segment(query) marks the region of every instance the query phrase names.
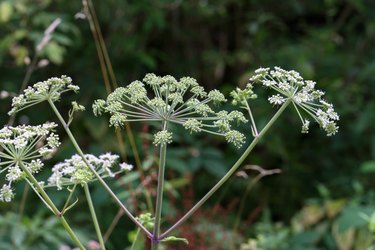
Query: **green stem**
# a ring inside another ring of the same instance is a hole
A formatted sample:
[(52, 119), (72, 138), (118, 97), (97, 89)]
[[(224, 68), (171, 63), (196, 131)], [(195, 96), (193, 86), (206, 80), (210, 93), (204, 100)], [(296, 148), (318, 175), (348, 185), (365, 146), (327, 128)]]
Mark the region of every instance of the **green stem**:
[(81, 157), (87, 166), (92, 172), (100, 183), (106, 190), (110, 195), (118, 204), (124, 211), (127, 216), (150, 238), (152, 238), (152, 234), (138, 221), (124, 205), (102, 178), (96, 171), (89, 163), (86, 158), (74, 137), (68, 126), (56, 107), (53, 102), (49, 99), (48, 101), (51, 107), (56, 115), (63, 126), (68, 136), (77, 152)]
[(237, 161), (232, 167), (202, 199), (192, 208), (178, 221), (159, 237), (158, 240), (162, 239), (169, 235), (174, 229), (180, 225), (185, 221), (203, 205), (222, 185), (234, 174), (244, 161), (253, 149), (264, 135), (275, 122), (290, 103), (292, 99), (288, 99), (279, 109), (266, 125), (261, 131), (257, 137), (256, 137)]
[(247, 109), (251, 120), (253, 133), (255, 137), (258, 136), (258, 133), (254, 118), (250, 107), (246, 99), (244, 99), (244, 101), (246, 105), (246, 107)]
[(140, 229), (138, 228), (136, 232), (136, 234), (134, 238), (134, 240), (131, 246), (130, 250), (133, 250), (136, 245), (137, 241), (139, 237)]
[[(155, 219), (153, 233), (152, 250), (157, 250), (158, 248), (158, 239), (160, 234), (161, 214), (163, 197), (164, 181), (165, 168), (166, 158), (167, 145), (163, 143), (160, 147), (159, 171), (158, 174), (158, 181), (156, 201), (155, 214)], [(163, 120), (163, 130), (166, 130), (167, 122)]]
[(70, 193), (67, 199), (61, 212), (63, 215), (66, 211), (64, 210), (66, 210), (69, 204), (73, 194), (75, 190), (77, 184), (74, 184), (73, 188), (72, 189), (72, 190), (67, 189), (71, 192)]
[(86, 199), (88, 203), (89, 208), (94, 225), (97, 236), (100, 244), (101, 250), (105, 250), (105, 246), (103, 238), (98, 221), (94, 207), (88, 185), (86, 182), (83, 186), (85, 193)]
[(44, 200), (49, 207), (53, 212), (59, 219), (61, 223), (72, 239), (75, 243), (81, 250), (85, 250), (86, 249), (77, 237), (71, 228), (68, 223), (54, 204), (52, 200), (50, 199), (48, 195), (40, 185), (38, 182), (28, 169), (22, 162), (18, 162), (18, 163), (22, 170), (26, 173), (27, 177), (31, 182)]

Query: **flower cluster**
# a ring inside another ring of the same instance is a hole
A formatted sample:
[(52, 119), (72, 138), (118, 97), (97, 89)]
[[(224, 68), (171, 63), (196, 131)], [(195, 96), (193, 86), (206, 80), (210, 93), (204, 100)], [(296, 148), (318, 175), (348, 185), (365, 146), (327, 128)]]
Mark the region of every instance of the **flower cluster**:
[[(227, 101), (224, 95), (218, 90), (213, 90), (207, 93), (203, 87), (199, 85), (195, 79), (190, 77), (183, 77), (179, 81), (169, 75), (162, 77), (151, 74), (147, 74), (142, 81), (135, 81), (125, 87), (118, 88), (108, 96), (106, 100), (96, 100), (93, 105), (93, 110), (95, 115), (100, 115), (104, 113), (110, 113), (111, 116), (109, 122), (111, 126), (117, 127), (122, 126), (125, 122), (140, 121), (151, 121), (168, 122), (181, 125), (191, 133), (200, 132), (205, 132), (225, 137), (227, 141), (239, 147), (244, 143), (244, 135), (237, 131), (232, 129), (232, 124), (234, 121), (243, 122), (247, 122), (242, 113), (238, 111), (229, 112), (221, 111), (216, 112), (210, 105), (217, 106)], [(154, 144), (158, 145), (172, 142), (172, 133), (166, 130), (155, 133), (154, 140)], [(152, 96), (148, 94), (147, 87), (153, 91)]]
[(9, 202), (14, 196), (11, 185), (16, 182), (26, 177), (26, 175), (22, 169), (22, 167), (26, 168), (30, 173), (34, 174), (39, 172), (43, 166), (43, 164), (40, 158), (45, 157), (53, 153), (60, 144), (58, 135), (52, 132), (57, 125), (54, 123), (44, 123), (46, 124), (35, 126), (28, 126), (24, 125), (15, 127), (8, 126), (1, 129), (0, 132), (0, 146), (3, 150), (0, 154), (0, 173), (6, 172), (5, 177), (7, 184), (4, 184), (0, 191), (0, 201)]
[(309, 80), (304, 80), (298, 72), (292, 70), (290, 71), (285, 70), (277, 67), (271, 70), (268, 68), (260, 68), (255, 71), (256, 75), (250, 78), (250, 82), (257, 82), (268, 88), (275, 90), (277, 94), (270, 96), (267, 101), (274, 105), (281, 105), (290, 99), (302, 122), (302, 133), (308, 133), (310, 121), (302, 116), (300, 111), (301, 109), (320, 125), (326, 132), (328, 136), (334, 135), (338, 131), (338, 127), (336, 123), (339, 119), (338, 115), (334, 110), (333, 105), (324, 100), (324, 92), (315, 88), (316, 82)]
[(23, 94), (13, 98), (12, 103), (12, 110), (7, 114), (11, 115), (21, 110), (47, 100), (50, 100), (54, 102), (59, 100), (62, 93), (69, 91), (77, 92), (79, 89), (79, 87), (73, 84), (71, 78), (66, 76), (61, 76), (61, 78), (54, 77), (42, 82), (39, 82), (33, 85), (32, 87), (30, 86), (24, 90)]
[[(81, 156), (77, 155), (73, 155), (70, 159), (67, 159), (63, 162), (59, 163), (54, 166), (52, 170), (52, 174), (48, 180), (48, 186), (56, 186), (58, 190), (61, 190), (63, 186), (67, 186), (75, 184), (83, 184), (94, 181), (95, 177), (93, 173), (84, 161)], [(128, 171), (132, 170), (133, 166), (125, 163), (117, 164), (119, 159), (119, 155), (114, 155), (110, 153), (106, 153), (97, 157), (91, 154), (85, 154), (85, 158), (90, 165), (93, 166), (96, 171), (100, 176), (104, 178), (109, 177), (113, 177), (117, 174), (124, 171)], [(114, 166), (119, 166), (118, 171), (114, 172), (113, 171)]]
[(253, 85), (249, 83), (248, 83), (244, 89), (236, 88), (236, 90), (232, 91), (230, 94), (233, 99), (232, 102), (233, 105), (238, 105), (238, 104), (247, 106), (247, 100), (257, 98), (257, 96), (253, 91)]

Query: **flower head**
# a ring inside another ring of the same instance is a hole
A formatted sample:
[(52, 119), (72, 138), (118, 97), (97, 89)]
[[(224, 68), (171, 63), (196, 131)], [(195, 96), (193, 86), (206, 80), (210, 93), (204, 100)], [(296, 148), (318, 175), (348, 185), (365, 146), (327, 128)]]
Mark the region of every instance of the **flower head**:
[(59, 78), (55, 77), (49, 79), (45, 81), (36, 83), (32, 87), (30, 86), (24, 90), (23, 94), (13, 98), (12, 103), (12, 110), (7, 114), (11, 115), (21, 110), (39, 103), (48, 100), (50, 100), (54, 102), (59, 100), (62, 93), (69, 91), (77, 92), (79, 89), (79, 87), (73, 84), (71, 78), (63, 75)]
[(250, 78), (250, 82), (254, 82), (262, 84), (264, 87), (271, 88), (278, 93), (269, 97), (268, 100), (272, 105), (280, 105), (290, 99), (301, 120), (302, 124), (302, 133), (308, 133), (310, 122), (302, 116), (302, 111), (313, 118), (326, 132), (328, 137), (338, 132), (338, 127), (336, 123), (339, 119), (338, 114), (333, 110), (333, 105), (328, 103), (323, 99), (324, 95), (323, 91), (315, 89), (316, 82), (309, 80), (304, 80), (298, 72), (291, 70), (290, 72), (279, 67), (275, 67), (274, 69), (265, 68), (261, 68), (255, 71), (256, 74)]
[[(234, 131), (231, 124), (235, 121), (240, 122), (246, 122), (241, 112), (237, 111), (232, 116), (223, 116), (222, 111), (215, 111), (219, 105), (227, 101), (224, 95), (219, 90), (213, 90), (207, 93), (203, 87), (199, 85), (195, 79), (190, 77), (184, 77), (178, 80), (169, 75), (162, 77), (151, 74), (147, 74), (142, 81), (134, 81), (127, 86), (118, 88), (108, 96), (106, 100), (96, 100), (93, 105), (93, 110), (95, 115), (100, 115), (104, 113), (108, 113), (112, 116), (109, 121), (110, 126), (121, 127), (125, 122), (146, 121), (155, 121), (171, 123), (181, 125), (191, 133), (204, 132), (222, 136), (228, 139), (227, 132)], [(165, 131), (160, 131), (154, 135), (154, 144), (159, 145), (172, 142), (172, 136), (171, 132)], [(240, 95), (249, 98), (254, 96), (250, 88)], [(239, 147), (241, 143), (234, 144)], [(227, 142), (233, 142), (231, 139)]]
[[(95, 180), (95, 176), (87, 165), (84, 161), (81, 156), (77, 155), (73, 155), (70, 159), (67, 159), (63, 162), (59, 163), (54, 166), (52, 170), (52, 174), (48, 180), (48, 186), (55, 186), (59, 190), (61, 190), (63, 186), (67, 186), (75, 184), (83, 184), (91, 182)], [(86, 154), (85, 157), (90, 165), (93, 166), (96, 171), (100, 176), (104, 178), (109, 177), (113, 177), (117, 174), (124, 171), (130, 171), (133, 167), (131, 165), (124, 163), (118, 164), (119, 156), (110, 153), (106, 153), (101, 155), (97, 157), (91, 154)], [(119, 166), (119, 170), (114, 171), (115, 166)]]
[(247, 100), (257, 98), (257, 96), (253, 91), (253, 85), (251, 84), (247, 84), (245, 88), (245, 89), (236, 88), (236, 90), (232, 91), (230, 94), (233, 99), (232, 104), (234, 105), (238, 105), (238, 104), (242, 105), (246, 105)]
[(44, 123), (46, 124), (35, 126), (28, 126), (24, 125), (15, 127), (7, 126), (0, 130), (0, 146), (3, 150), (0, 154), (0, 173), (5, 172), (5, 181), (7, 182), (0, 191), (0, 201), (10, 201), (13, 196), (12, 189), (12, 184), (27, 177), (22, 168), (22, 167), (26, 168), (32, 174), (38, 173), (44, 165), (40, 159), (54, 152), (60, 144), (58, 135), (51, 131), (57, 126), (55, 123)]
[(164, 145), (168, 144), (172, 142), (172, 133), (167, 131), (168, 130), (164, 130), (157, 132), (154, 136), (154, 142), (152, 142), (156, 145)]

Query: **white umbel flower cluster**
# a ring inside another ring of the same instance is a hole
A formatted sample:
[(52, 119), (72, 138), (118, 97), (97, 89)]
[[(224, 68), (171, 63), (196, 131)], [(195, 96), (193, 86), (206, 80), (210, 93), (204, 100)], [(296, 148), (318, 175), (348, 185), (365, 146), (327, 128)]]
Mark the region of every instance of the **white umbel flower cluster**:
[(275, 90), (278, 93), (269, 97), (268, 100), (272, 105), (280, 105), (284, 103), (288, 100), (291, 100), (302, 122), (302, 133), (308, 133), (310, 121), (302, 116), (300, 110), (302, 110), (320, 125), (326, 132), (328, 137), (338, 132), (338, 127), (336, 123), (339, 119), (339, 115), (335, 112), (332, 104), (328, 103), (323, 99), (324, 95), (324, 92), (315, 88), (316, 82), (309, 80), (304, 80), (298, 72), (291, 70), (290, 72), (279, 67), (275, 67), (274, 69), (264, 68), (260, 68), (255, 71), (256, 74), (250, 78), (250, 82), (256, 82), (261, 84), (265, 87)]
[(60, 78), (54, 77), (42, 82), (39, 82), (25, 89), (22, 94), (12, 99), (12, 110), (7, 114), (11, 115), (21, 110), (37, 104), (44, 101), (49, 100), (53, 102), (58, 101), (60, 98), (61, 94), (65, 92), (70, 91), (78, 92), (79, 88), (77, 85), (72, 84), (72, 78), (62, 75)]
[[(52, 174), (48, 180), (48, 186), (55, 186), (58, 190), (62, 190), (63, 186), (68, 186), (76, 184), (83, 184), (91, 182), (95, 180), (95, 176), (84, 161), (80, 155), (74, 154), (71, 158), (64, 161), (55, 165), (52, 170)], [(113, 177), (117, 174), (124, 171), (129, 171), (133, 169), (132, 165), (124, 163), (118, 164), (119, 156), (110, 153), (106, 153), (101, 155), (97, 157), (91, 154), (85, 154), (85, 158), (88, 162), (102, 178)], [(114, 168), (119, 165), (119, 169), (114, 172)]]
[[(200, 86), (194, 78), (188, 77), (183, 77), (179, 81), (169, 75), (162, 77), (151, 74), (147, 74), (142, 81), (135, 81), (125, 87), (118, 88), (108, 96), (106, 100), (96, 100), (93, 105), (93, 110), (95, 115), (100, 115), (108, 112), (111, 116), (109, 121), (111, 126), (120, 127), (126, 122), (147, 121), (155, 121), (171, 123), (181, 125), (191, 133), (204, 132), (222, 136), (239, 148), (244, 142), (244, 135), (232, 128), (232, 121), (247, 122), (242, 113), (237, 111), (223, 115), (222, 111), (214, 111), (214, 108), (227, 101), (224, 95), (218, 90), (213, 90), (207, 93), (202, 86)], [(155, 134), (154, 139), (154, 145), (166, 144), (172, 142), (172, 133), (168, 131), (164, 130)]]
[(0, 154), (0, 173), (5, 173), (5, 180), (8, 184), (4, 184), (0, 190), (0, 201), (7, 202), (11, 201), (14, 195), (12, 189), (12, 184), (25, 178), (26, 178), (26, 174), (22, 171), (21, 166), (26, 167), (31, 174), (37, 174), (43, 167), (43, 163), (40, 158), (48, 156), (52, 153), (55, 152), (60, 143), (58, 135), (52, 132), (57, 125), (54, 123), (44, 123), (46, 124), (35, 126), (30, 126), (24, 125), (15, 127), (7, 126), (0, 130), (0, 146), (3, 150)]

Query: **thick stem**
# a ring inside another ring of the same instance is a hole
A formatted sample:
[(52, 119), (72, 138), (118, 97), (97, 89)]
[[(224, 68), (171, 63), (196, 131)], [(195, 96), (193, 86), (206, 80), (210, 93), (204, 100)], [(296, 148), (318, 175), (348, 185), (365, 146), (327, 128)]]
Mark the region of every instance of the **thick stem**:
[(254, 138), (252, 142), (241, 156), (233, 166), (205, 196), (179, 220), (158, 238), (158, 241), (166, 237), (176, 228), (184, 222), (204, 204), (223, 184), (234, 174), (244, 161), (253, 149), (264, 135), (275, 122), (290, 103), (291, 101), (289, 98), (279, 109), (266, 125), (261, 131), (258, 136)]
[(100, 183), (106, 190), (110, 195), (118, 204), (124, 211), (127, 216), (150, 238), (152, 238), (152, 234), (138, 221), (124, 205), (120, 200), (113, 192), (111, 189), (96, 171), (89, 163), (86, 158), (70, 130), (65, 121), (59, 112), (54, 104), (51, 100), (48, 100), (48, 101), (54, 112), (63, 126), (68, 136), (77, 152), (81, 157), (82, 159), (92, 172)]
[[(160, 154), (159, 165), (158, 180), (157, 193), (156, 200), (155, 215), (155, 219), (153, 233), (152, 246), (151, 250), (157, 250), (158, 248), (158, 239), (160, 234), (161, 214), (163, 198), (164, 180), (165, 169), (166, 157), (167, 145), (163, 143), (160, 147)], [(166, 121), (164, 121), (163, 124), (163, 130), (167, 129), (166, 128)]]
[(75, 243), (81, 250), (85, 250), (85, 248), (78, 238), (77, 237), (71, 228), (68, 223), (54, 204), (52, 200), (50, 199), (48, 195), (40, 185), (36, 179), (22, 162), (19, 162), (19, 165), (24, 172), (26, 173), (27, 177), (31, 182), (44, 200), (49, 207), (53, 212), (59, 219), (61, 223), (72, 239)]
[(100, 244), (101, 250), (106, 250), (103, 238), (98, 221), (94, 207), (88, 185), (85, 183), (83, 186), (85, 193), (86, 199), (88, 203), (89, 208), (94, 225), (97, 236)]

